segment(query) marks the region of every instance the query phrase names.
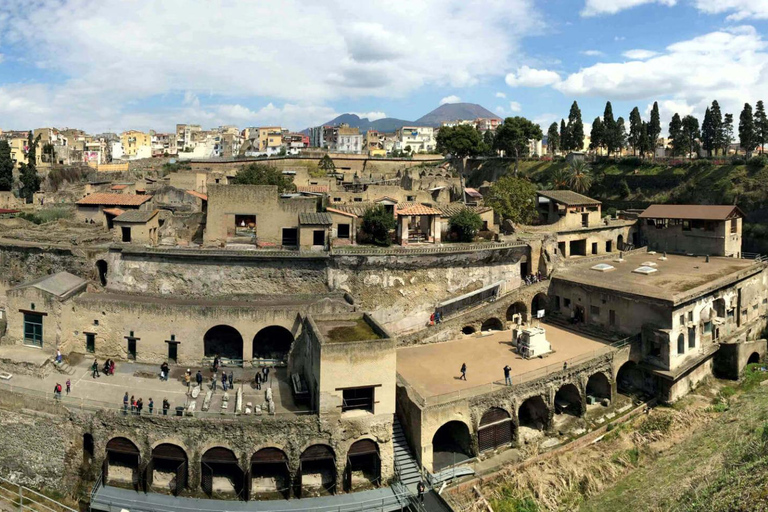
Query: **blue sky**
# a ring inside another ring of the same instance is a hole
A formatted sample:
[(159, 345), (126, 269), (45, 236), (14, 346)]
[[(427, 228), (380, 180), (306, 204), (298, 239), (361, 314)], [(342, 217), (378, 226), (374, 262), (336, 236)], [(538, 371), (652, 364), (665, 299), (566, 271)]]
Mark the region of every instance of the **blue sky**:
[(674, 113), (701, 115), (713, 98), (736, 117), (744, 102), (762, 99), (768, 78), (768, 0), (431, 0), (358, 3), (330, 0), (316, 5), (294, 0), (271, 3), (235, 0), (140, 2), (106, 0), (4, 0), (0, 5), (0, 129), (24, 129), (44, 126), (75, 127), (94, 132), (133, 129), (171, 130), (176, 123), (199, 123), (207, 127), (230, 123), (241, 127), (278, 124), (298, 130), (350, 111), (373, 118), (386, 116), (413, 120), (445, 102), (477, 102), (501, 116), (522, 114), (544, 126), (567, 115), (572, 100), (578, 100), (586, 124), (602, 113), (606, 99), (612, 101), (615, 114), (626, 117), (635, 105), (645, 117), (653, 102), (659, 100), (664, 121)]

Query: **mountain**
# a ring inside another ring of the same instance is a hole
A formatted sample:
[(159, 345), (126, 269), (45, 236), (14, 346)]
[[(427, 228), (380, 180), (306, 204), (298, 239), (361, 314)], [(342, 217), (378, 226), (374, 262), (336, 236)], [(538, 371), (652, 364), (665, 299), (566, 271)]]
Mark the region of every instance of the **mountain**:
[(435, 127), (440, 126), (443, 122), (459, 120), (472, 120), (478, 118), (498, 118), (498, 116), (478, 104), (466, 103), (448, 103), (440, 106), (427, 114), (416, 120), (414, 124), (422, 126), (431, 126)]
[(361, 118), (354, 114), (347, 113), (339, 116), (330, 121), (322, 124), (325, 126), (333, 126), (343, 123), (347, 124), (351, 127), (359, 128), (361, 132), (365, 132), (369, 130), (376, 130), (382, 132), (393, 132), (405, 125), (412, 124), (412, 122), (395, 118), (384, 118), (371, 121), (367, 118)]

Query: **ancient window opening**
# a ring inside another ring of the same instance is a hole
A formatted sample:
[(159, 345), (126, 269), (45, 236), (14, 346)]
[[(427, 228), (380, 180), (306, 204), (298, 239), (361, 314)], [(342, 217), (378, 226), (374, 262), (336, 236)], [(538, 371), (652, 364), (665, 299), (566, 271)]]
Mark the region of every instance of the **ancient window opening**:
[(282, 228), (282, 245), (285, 246), (294, 247), (298, 245), (298, 228)]
[(85, 333), (86, 339), (86, 352), (89, 353), (95, 353), (95, 333)]
[(121, 238), (122, 242), (129, 243), (131, 242), (131, 229), (132, 228), (123, 226), (122, 228), (121, 226)]
[(342, 412), (357, 410), (361, 410), (373, 413), (374, 411), (375, 395), (375, 387), (357, 387), (342, 390), (343, 399), (342, 404)]
[(677, 350), (678, 354), (684, 354), (685, 350), (685, 337), (682, 333), (678, 336), (677, 343)]
[(349, 239), (350, 237), (350, 225), (348, 224), (338, 224), (337, 231), (337, 238), (342, 239)]

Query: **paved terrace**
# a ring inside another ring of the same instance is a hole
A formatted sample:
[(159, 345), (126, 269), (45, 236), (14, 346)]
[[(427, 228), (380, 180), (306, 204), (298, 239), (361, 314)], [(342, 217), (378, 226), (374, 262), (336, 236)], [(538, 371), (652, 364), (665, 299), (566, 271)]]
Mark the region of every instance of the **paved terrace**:
[[(504, 385), (503, 366), (510, 365), (513, 385), (533, 380), (549, 373), (562, 370), (565, 361), (572, 365), (583, 362), (611, 350), (610, 342), (571, 331), (553, 325), (541, 323), (552, 346), (553, 352), (542, 358), (526, 359), (516, 353), (511, 343), (512, 330), (497, 331), (485, 336), (479, 335), (463, 336), (448, 342), (401, 348), (397, 350), (397, 372), (429, 404), (485, 393)], [(461, 363), (467, 363), (467, 381), (459, 380)]]
[[(187, 396), (187, 389), (182, 377), (187, 367), (172, 366), (169, 381), (159, 380), (159, 366), (124, 362), (116, 362), (115, 375), (92, 378), (90, 368), (93, 359), (86, 359), (72, 366), (76, 373), (68, 376), (55, 370), (43, 379), (30, 375), (16, 374), (9, 380), (0, 380), (0, 389), (22, 392), (52, 398), (56, 382), (62, 385), (63, 404), (74, 407), (122, 410), (124, 392), (144, 400), (143, 414), (149, 414), (148, 407), (149, 397), (154, 399), (154, 414), (162, 414), (162, 402), (165, 397), (169, 400), (172, 414), (177, 406), (188, 407), (191, 401), (196, 401), (194, 416), (234, 417), (236, 392), (229, 391), (229, 405), (223, 414), (221, 409), (224, 393), (219, 379), (216, 392), (212, 395), (209, 412), (202, 412), (203, 399), (209, 388), (212, 374), (209, 368), (191, 367), (193, 379), (198, 369), (202, 370), (204, 381), (202, 391), (196, 399)], [(255, 405), (263, 405), (266, 401), (266, 388), (271, 387), (275, 404), (275, 413), (279, 415), (296, 415), (310, 413), (309, 408), (294, 403), (286, 368), (270, 368), (269, 382), (262, 385), (261, 391), (256, 390), (253, 383), (256, 369), (236, 367), (223, 367), (226, 372), (233, 371), (236, 389), (243, 384), (243, 409), (248, 401)], [(0, 357), (6, 359), (23, 360), (40, 365), (50, 356), (35, 348), (13, 346), (0, 348)], [(71, 382), (72, 389), (68, 398), (65, 391), (65, 383), (68, 378)], [(99, 359), (100, 371), (104, 361)]]

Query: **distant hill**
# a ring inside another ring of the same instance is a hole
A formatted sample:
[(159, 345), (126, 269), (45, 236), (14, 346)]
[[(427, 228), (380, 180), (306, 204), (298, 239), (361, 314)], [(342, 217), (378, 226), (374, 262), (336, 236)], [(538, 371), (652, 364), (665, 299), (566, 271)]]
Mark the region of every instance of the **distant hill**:
[(478, 104), (464, 103), (456, 103), (454, 104), (444, 104), (415, 121), (411, 121), (394, 118), (384, 118), (372, 121), (367, 118), (361, 118), (355, 114), (345, 113), (323, 124), (327, 126), (337, 125), (343, 123), (347, 124), (351, 127), (359, 128), (362, 133), (371, 130), (376, 130), (380, 132), (393, 132), (405, 125), (426, 126), (439, 127), (443, 122), (464, 119), (489, 118), (499, 118), (494, 114)]
[(498, 118), (498, 116), (480, 105), (469, 103), (454, 103), (442, 105), (425, 115), (415, 121), (415, 125), (426, 126), (431, 126), (435, 127), (440, 126), (443, 122), (459, 120), (464, 120), (480, 118)]

